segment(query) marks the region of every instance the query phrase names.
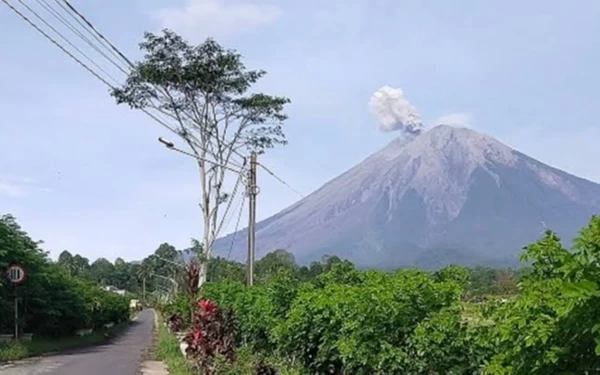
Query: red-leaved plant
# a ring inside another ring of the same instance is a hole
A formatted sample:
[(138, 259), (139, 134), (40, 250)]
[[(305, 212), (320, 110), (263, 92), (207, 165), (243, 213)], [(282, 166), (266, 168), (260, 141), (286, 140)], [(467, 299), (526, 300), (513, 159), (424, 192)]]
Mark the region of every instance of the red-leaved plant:
[(168, 318), (167, 323), (169, 329), (172, 333), (179, 332), (183, 329), (184, 323), (183, 317), (181, 313), (178, 312), (173, 314)]
[(205, 374), (210, 375), (216, 372), (215, 363), (216, 357), (221, 357), (231, 363), (235, 362), (235, 336), (236, 330), (234, 313), (230, 310), (221, 310), (210, 300), (203, 299), (198, 302), (196, 311), (195, 311), (191, 328), (184, 340), (188, 345), (186, 352), (187, 356), (194, 361), (197, 367)]

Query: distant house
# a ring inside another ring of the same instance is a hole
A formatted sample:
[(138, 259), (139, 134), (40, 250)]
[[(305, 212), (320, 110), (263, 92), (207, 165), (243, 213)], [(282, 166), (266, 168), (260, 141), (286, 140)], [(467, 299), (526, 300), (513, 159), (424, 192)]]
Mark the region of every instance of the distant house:
[(121, 290), (113, 286), (108, 285), (110, 286), (103, 286), (102, 289), (106, 290), (104, 291), (109, 291), (120, 295), (124, 295), (126, 292), (125, 290)]

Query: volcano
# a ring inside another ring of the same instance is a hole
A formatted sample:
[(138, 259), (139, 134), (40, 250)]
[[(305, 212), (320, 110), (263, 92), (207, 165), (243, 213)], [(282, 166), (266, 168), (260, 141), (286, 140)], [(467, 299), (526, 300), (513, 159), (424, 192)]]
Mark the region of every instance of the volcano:
[[(593, 214), (600, 212), (600, 185), (549, 166), (509, 147), (490, 136), (470, 129), (440, 125), (410, 140), (397, 139), (356, 166), (326, 184), (305, 198), (275, 215), (257, 224), (257, 258), (276, 249), (285, 249), (293, 253), (299, 262), (306, 263), (326, 255), (337, 255), (364, 267), (385, 267), (414, 266), (436, 268), (448, 264), (505, 266), (518, 264), (518, 256), (524, 246), (536, 240), (547, 227), (556, 231), (568, 245)], [(242, 232), (237, 234), (231, 255), (234, 259), (245, 260), (247, 235)], [(217, 255), (228, 254), (232, 238), (232, 234), (217, 241), (214, 250)]]

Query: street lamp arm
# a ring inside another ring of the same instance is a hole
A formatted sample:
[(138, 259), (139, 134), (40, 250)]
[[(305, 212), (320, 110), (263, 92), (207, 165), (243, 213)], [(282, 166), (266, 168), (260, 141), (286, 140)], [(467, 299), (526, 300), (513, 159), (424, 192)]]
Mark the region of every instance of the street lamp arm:
[(162, 138), (163, 137), (160, 137), (158, 138), (159, 142), (163, 143), (166, 147), (171, 149), (174, 148), (174, 144), (171, 142)]

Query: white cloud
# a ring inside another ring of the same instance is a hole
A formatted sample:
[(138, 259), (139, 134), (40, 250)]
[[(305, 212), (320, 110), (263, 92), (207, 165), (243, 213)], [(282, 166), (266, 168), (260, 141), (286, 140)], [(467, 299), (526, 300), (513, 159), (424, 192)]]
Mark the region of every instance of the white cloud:
[(181, 34), (192, 41), (198, 41), (209, 37), (220, 38), (242, 33), (271, 22), (278, 18), (281, 14), (281, 10), (275, 5), (264, 2), (245, 2), (241, 0), (236, 2), (224, 0), (187, 0), (186, 6), (166, 8), (157, 11), (156, 15), (162, 28), (169, 28)]
[(424, 130), (424, 125), (418, 112), (415, 106), (410, 103), (400, 88), (393, 88), (388, 86), (384, 86), (377, 90), (372, 96), (368, 104), (371, 112), (377, 119), (380, 130), (384, 132), (399, 131), (409, 135), (417, 135)]
[(472, 127), (473, 117), (470, 113), (451, 113), (440, 117), (436, 122), (436, 125), (448, 125), (458, 127), (468, 127), (468, 128)]

